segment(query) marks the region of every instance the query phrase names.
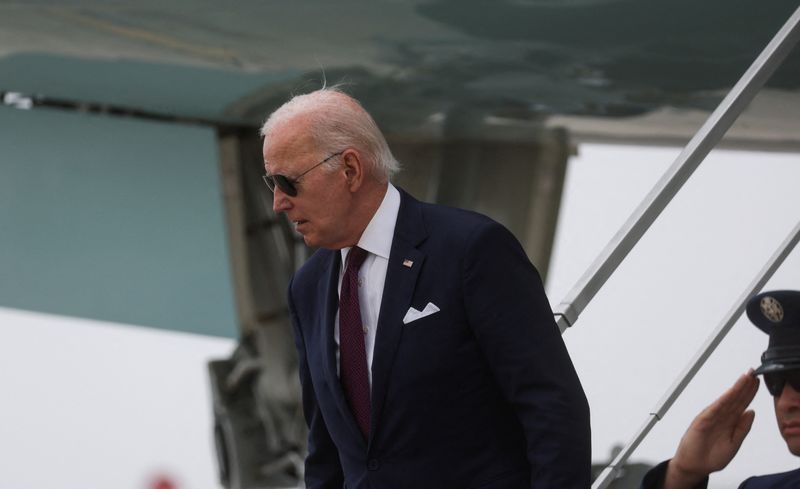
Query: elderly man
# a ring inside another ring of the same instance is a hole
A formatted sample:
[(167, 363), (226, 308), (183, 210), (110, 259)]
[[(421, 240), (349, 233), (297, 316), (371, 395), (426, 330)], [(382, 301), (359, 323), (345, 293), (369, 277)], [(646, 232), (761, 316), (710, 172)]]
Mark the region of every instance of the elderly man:
[[(763, 374), (767, 389), (774, 398), (774, 408), (778, 427), (791, 453), (800, 457), (800, 291), (773, 291), (757, 295), (748, 302), (747, 313), (751, 321), (760, 329), (769, 335), (769, 346), (762, 356), (762, 365), (757, 369), (742, 375), (730, 389), (696, 417), (684, 435), (674, 457), (656, 467), (646, 475), (642, 485), (643, 489), (683, 489), (706, 488), (710, 472), (722, 470), (732, 460), (750, 429), (754, 418), (754, 411), (746, 410), (758, 390), (757, 375)], [(739, 489), (795, 489), (800, 487), (800, 468), (787, 472), (749, 478), (740, 485)]]
[(356, 100), (334, 89), (324, 89), (292, 99), (272, 114), (262, 128), (266, 181), (274, 195), (274, 211), (284, 212), (309, 246), (320, 248), (293, 277), (288, 295), (299, 359), (304, 409), (309, 431), (305, 476), (307, 488), (437, 488), (550, 488), (555, 489), (588, 488), (590, 476), (590, 427), (587, 401), (553, 318), (538, 275), (515, 238), (501, 225), (476, 213), (421, 203), (388, 182), (398, 166), (375, 122)]

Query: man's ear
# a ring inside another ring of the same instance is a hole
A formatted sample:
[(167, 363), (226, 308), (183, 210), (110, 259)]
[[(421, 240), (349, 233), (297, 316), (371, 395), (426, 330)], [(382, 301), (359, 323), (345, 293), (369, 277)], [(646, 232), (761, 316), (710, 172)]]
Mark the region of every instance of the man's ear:
[(348, 149), (342, 154), (343, 168), (348, 187), (351, 192), (355, 192), (360, 188), (364, 181), (366, 168), (365, 167), (363, 158), (361, 156), (356, 150)]

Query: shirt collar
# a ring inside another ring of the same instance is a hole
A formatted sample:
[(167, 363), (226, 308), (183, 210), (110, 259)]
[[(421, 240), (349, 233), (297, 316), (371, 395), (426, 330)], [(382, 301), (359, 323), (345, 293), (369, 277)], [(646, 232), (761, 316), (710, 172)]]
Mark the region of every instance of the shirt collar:
[[(390, 253), (395, 227), (400, 205), (400, 195), (398, 190), (389, 182), (383, 199), (380, 205), (362, 234), (357, 246), (373, 254), (388, 260)], [(346, 263), (346, 258), (351, 247), (341, 249), (342, 263)]]

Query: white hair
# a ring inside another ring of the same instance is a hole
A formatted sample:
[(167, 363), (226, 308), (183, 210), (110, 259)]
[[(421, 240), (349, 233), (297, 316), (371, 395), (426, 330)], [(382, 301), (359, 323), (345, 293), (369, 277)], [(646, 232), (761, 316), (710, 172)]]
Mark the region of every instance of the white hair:
[[(331, 153), (337, 152), (349, 148), (355, 148), (366, 158), (371, 166), (373, 176), (381, 182), (387, 182), (399, 169), (399, 164), (392, 154), (384, 136), (373, 119), (360, 103), (334, 86), (323, 88), (307, 94), (294, 96), (270, 115), (260, 129), (260, 134), (268, 141), (269, 135), (282, 125), (300, 116), (309, 121), (310, 135), (316, 144)], [(330, 162), (325, 164), (330, 168), (335, 167), (336, 162)]]

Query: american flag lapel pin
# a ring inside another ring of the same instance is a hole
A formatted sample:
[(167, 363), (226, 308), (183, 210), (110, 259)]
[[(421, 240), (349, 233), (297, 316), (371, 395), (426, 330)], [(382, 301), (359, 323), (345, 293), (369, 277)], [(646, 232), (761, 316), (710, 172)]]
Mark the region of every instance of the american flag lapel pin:
[(403, 266), (410, 268), (413, 266), (413, 261), (409, 259), (405, 259), (403, 262)]

